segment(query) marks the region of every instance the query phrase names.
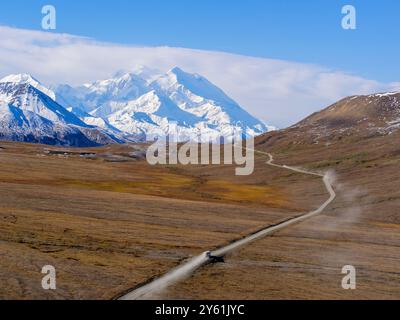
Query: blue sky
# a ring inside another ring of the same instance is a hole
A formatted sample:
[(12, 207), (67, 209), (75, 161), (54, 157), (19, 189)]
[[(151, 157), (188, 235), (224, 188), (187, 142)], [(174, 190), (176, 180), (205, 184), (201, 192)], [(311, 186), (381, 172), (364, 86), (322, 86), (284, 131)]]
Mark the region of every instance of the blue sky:
[[(196, 1), (190, 0), (87, 0), (83, 1), (65, 0), (40, 1), (36, 0), (14, 0), (1, 3), (0, 24), (14, 27), (40, 30), (41, 18), (41, 7), (46, 4), (56, 5), (58, 17), (56, 31), (91, 37), (97, 40), (131, 45), (168, 46), (214, 50), (253, 56), (317, 64), (340, 70), (375, 80), (387, 82), (400, 80), (400, 66), (398, 62), (400, 43), (397, 39), (400, 28), (400, 2), (396, 0), (349, 0), (345, 1), (329, 0), (201, 0)], [(341, 17), (341, 9), (344, 4), (351, 4), (356, 7), (358, 27), (355, 31), (343, 30), (340, 25)]]
[[(188, 72), (201, 74), (222, 89), (245, 109), (267, 123), (281, 128), (290, 125), (346, 96), (392, 91), (400, 91), (400, 73), (398, 32), (400, 28), (400, 1), (396, 0), (211, 0), (83, 0), (14, 0), (2, 3), (0, 14), (0, 78), (12, 73), (30, 73), (46, 85), (65, 83), (75, 85), (108, 78), (120, 70), (132, 70), (142, 65), (162, 71), (178, 66)], [(53, 4), (57, 10), (57, 29), (53, 32), (41, 30), (42, 6)], [(353, 4), (357, 11), (357, 30), (345, 30), (341, 28), (342, 8), (346, 4)]]

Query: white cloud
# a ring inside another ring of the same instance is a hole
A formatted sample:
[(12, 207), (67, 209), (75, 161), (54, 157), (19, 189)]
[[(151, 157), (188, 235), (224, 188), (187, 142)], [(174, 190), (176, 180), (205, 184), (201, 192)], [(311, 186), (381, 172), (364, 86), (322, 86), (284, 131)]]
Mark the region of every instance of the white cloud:
[(169, 47), (139, 47), (97, 42), (92, 39), (70, 35), (18, 29), (0, 25), (0, 77), (13, 73), (30, 73), (46, 84), (65, 83), (75, 85), (109, 77), (118, 70), (131, 69), (138, 65), (145, 65), (149, 67), (164, 70), (177, 66), (189, 72), (198, 73), (204, 76), (221, 88), (251, 113), (270, 124), (281, 127), (289, 125), (345, 96), (391, 90), (399, 87), (399, 83), (386, 84), (315, 65), (237, 55), (228, 53)]

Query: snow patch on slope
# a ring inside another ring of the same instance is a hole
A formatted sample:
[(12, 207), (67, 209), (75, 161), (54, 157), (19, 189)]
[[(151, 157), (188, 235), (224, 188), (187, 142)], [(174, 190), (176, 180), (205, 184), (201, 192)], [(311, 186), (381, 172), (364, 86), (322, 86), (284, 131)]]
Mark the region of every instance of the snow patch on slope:
[(17, 85), (20, 84), (28, 84), (47, 95), (48, 96), (52, 99), (55, 100), (55, 93), (51, 90), (44, 86), (37, 80), (35, 78), (28, 74), (14, 74), (7, 76), (0, 80), (0, 83), (12, 83)]
[[(255, 136), (275, 128), (266, 126), (263, 122), (250, 115), (220, 89), (203, 77), (197, 74), (189, 74), (177, 67), (170, 70), (166, 74), (144, 67), (138, 67), (134, 70), (129, 72), (118, 72), (113, 78), (99, 81), (74, 88), (64, 85), (56, 90), (56, 100), (68, 105), (73, 105), (95, 118), (101, 118), (119, 130), (131, 135), (152, 135), (156, 134), (165, 135), (170, 131), (169, 126), (177, 125), (179, 130), (184, 133), (185, 139), (197, 139), (200, 129), (207, 130), (214, 136), (223, 135), (233, 135), (238, 131), (242, 131), (245, 136)], [(87, 117), (81, 117), (86, 122)]]

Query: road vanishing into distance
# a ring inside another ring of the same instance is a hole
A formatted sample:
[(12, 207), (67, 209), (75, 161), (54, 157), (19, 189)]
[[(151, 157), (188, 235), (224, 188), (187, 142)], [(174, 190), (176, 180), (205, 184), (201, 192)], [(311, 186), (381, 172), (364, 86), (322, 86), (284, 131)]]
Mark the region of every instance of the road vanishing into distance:
[(268, 165), (279, 168), (294, 171), (299, 173), (322, 177), (321, 178), (330, 196), (328, 200), (315, 210), (287, 220), (272, 226), (271, 225), (257, 232), (247, 236), (226, 246), (211, 252), (205, 252), (200, 255), (193, 258), (181, 265), (173, 269), (161, 277), (139, 287), (121, 296), (118, 300), (141, 300), (152, 299), (155, 295), (159, 295), (164, 290), (171, 285), (183, 280), (192, 274), (201, 267), (211, 262), (217, 257), (223, 257), (231, 252), (280, 230), (299, 223), (322, 213), (329, 204), (333, 202), (336, 197), (329, 174), (320, 174), (284, 165), (280, 165), (273, 163), (273, 157), (270, 153), (266, 153), (256, 150), (246, 149), (252, 151), (269, 156)]

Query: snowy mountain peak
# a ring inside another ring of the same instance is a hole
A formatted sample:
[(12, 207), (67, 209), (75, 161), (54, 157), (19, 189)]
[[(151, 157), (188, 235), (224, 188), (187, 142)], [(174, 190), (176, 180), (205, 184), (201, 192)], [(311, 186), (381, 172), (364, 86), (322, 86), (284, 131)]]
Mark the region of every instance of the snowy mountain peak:
[(154, 69), (142, 65), (138, 65), (128, 70), (120, 70), (114, 74), (115, 75), (111, 78), (121, 78), (129, 76), (127, 75), (134, 76), (135, 76), (140, 78), (146, 82), (149, 83), (153, 81), (163, 73), (158, 70)]
[(7, 140), (40, 143), (46, 144), (85, 147), (121, 142), (115, 135), (110, 133), (111, 130), (99, 128), (100, 126), (92, 126), (86, 123), (73, 113), (66, 109), (52, 98), (55, 93), (49, 90), (33, 77), (27, 74), (9, 75), (0, 81), (0, 140)]
[(12, 74), (10, 75), (9, 75), (0, 80), (0, 83), (5, 83), (9, 82), (22, 84), (20, 83), (40, 83), (29, 74)]
[(176, 74), (174, 75), (186, 74), (186, 72), (185, 72), (180, 68), (176, 66), (172, 68), (166, 73), (169, 74)]
[(164, 73), (142, 66), (138, 66), (128, 71), (121, 71), (110, 78), (75, 87), (61, 85), (55, 88), (55, 92), (47, 88), (29, 74), (10, 75), (0, 80), (0, 125), (0, 141), (3, 137), (23, 141), (34, 141), (53, 144), (80, 145), (103, 144), (151, 138), (170, 134), (171, 126), (176, 126), (182, 141), (193, 140), (198, 141), (200, 131), (206, 130), (208, 138), (218, 140), (220, 136), (231, 137), (241, 131), (244, 136), (255, 136), (270, 130), (265, 124), (248, 113), (219, 88), (201, 75), (188, 73), (177, 66)]
[(27, 84), (42, 92), (54, 100), (55, 100), (55, 93), (51, 90), (46, 87), (31, 75), (29, 74), (21, 73), (23, 74), (12, 74), (7, 76), (0, 80), (0, 83), (11, 83), (16, 85)]
[(198, 80), (202, 78), (201, 76), (195, 73), (193, 74), (185, 72), (185, 71), (178, 67), (175, 67), (171, 69), (164, 75), (166, 76), (172, 81), (170, 82), (176, 83), (183, 82), (192, 81), (197, 79)]
[(144, 88), (146, 86), (146, 82), (140, 77), (135, 74), (130, 72), (126, 73), (121, 72), (115, 77), (108, 79), (104, 80), (100, 80), (89, 84), (85, 84), (84, 87), (93, 93), (96, 93), (100, 95), (106, 95), (105, 98), (111, 96), (124, 99), (126, 98), (130, 98), (133, 96), (139, 96), (146, 91)]
[(91, 116), (91, 125), (95, 121), (100, 123), (100, 117), (115, 128), (129, 135), (168, 134), (169, 126), (172, 122), (177, 123), (187, 138), (197, 137), (199, 128), (207, 128), (213, 136), (223, 135), (228, 136), (240, 129), (247, 136), (253, 136), (261, 134), (270, 129), (263, 122), (255, 118), (248, 113), (218, 87), (199, 74), (193, 74), (186, 72), (179, 67), (175, 67), (164, 73), (142, 66), (138, 66), (128, 71), (119, 71), (112, 78), (95, 82), (74, 88), (66, 86), (60, 86), (57, 90), (57, 101), (71, 108), (72, 112), (86, 122), (89, 117), (83, 117), (79, 109)]

